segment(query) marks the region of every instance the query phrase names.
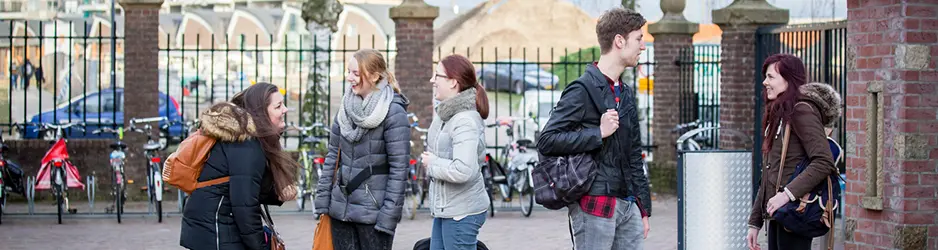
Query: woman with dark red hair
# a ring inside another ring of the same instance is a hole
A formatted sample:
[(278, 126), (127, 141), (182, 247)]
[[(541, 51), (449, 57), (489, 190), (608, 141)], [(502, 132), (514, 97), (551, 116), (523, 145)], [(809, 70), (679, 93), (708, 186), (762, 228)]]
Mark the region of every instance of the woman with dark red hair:
[(431, 180), (429, 192), (431, 214), (434, 218), (430, 245), (432, 250), (476, 250), (479, 230), (485, 221), (489, 198), (484, 185), (481, 167), (485, 152), (484, 133), (484, 120), (488, 115), (488, 101), (485, 90), (478, 82), (473, 65), (466, 57), (459, 55), (449, 55), (436, 65), (434, 74), (431, 78), (436, 100), (441, 102), (435, 109), (436, 114), (429, 128), (427, 150), (422, 154), (423, 163)]
[[(764, 158), (761, 184), (751, 210), (747, 242), (751, 250), (759, 249), (758, 235), (766, 219), (768, 219), (768, 244), (770, 250), (797, 249), (811, 249), (812, 238), (799, 235), (788, 231), (771, 218), (773, 213), (788, 202), (794, 201), (808, 193), (831, 175), (837, 173), (827, 139), (826, 127), (831, 128), (840, 118), (840, 98), (830, 85), (819, 83), (807, 83), (807, 74), (802, 60), (790, 54), (777, 54), (767, 58), (762, 68), (765, 79), (763, 83), (765, 89), (763, 95), (765, 102), (764, 120), (762, 128), (764, 141), (761, 147)], [(784, 164), (780, 166), (786, 131), (789, 139)], [(803, 162), (808, 167), (789, 182), (797, 166)], [(777, 178), (780, 170), (782, 178)]]

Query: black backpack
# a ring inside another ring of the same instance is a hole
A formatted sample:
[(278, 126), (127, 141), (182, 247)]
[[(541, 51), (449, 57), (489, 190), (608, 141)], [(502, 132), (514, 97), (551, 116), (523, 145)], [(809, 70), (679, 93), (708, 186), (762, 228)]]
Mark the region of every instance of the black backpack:
[[(415, 243), (414, 250), (429, 250), (431, 245), (430, 242), (431, 238), (426, 238), (421, 240)], [(477, 250), (488, 250), (487, 246), (480, 240), (477, 243)]]

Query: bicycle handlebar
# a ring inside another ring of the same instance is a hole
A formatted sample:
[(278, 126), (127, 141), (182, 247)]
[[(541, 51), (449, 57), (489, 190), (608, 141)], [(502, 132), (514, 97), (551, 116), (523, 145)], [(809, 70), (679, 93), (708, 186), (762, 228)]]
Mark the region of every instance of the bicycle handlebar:
[(292, 123), (287, 126), (290, 129), (299, 131), (304, 133), (318, 128), (325, 128), (325, 125), (322, 123), (318, 123), (318, 122), (308, 126), (298, 126)]
[(132, 127), (137, 123), (147, 123), (164, 121), (168, 122), (168, 121), (167, 117), (150, 117), (148, 118), (131, 118), (129, 121), (131, 127)]
[(119, 132), (119, 131), (108, 127), (104, 127), (104, 128), (97, 129), (91, 132), (93, 134), (97, 135), (103, 133), (107, 133), (118, 134)]
[(532, 120), (534, 119), (530, 117), (501, 117), (496, 119), (496, 123), (488, 124), (485, 126), (489, 128), (503, 126), (509, 126), (519, 121), (523, 121)]
[(693, 127), (699, 127), (701, 122), (698, 118), (697, 120), (690, 122), (676, 125), (675, 128), (672, 129), (671, 132), (678, 132), (685, 129)]
[(67, 129), (77, 125), (79, 125), (79, 127), (74, 128), (83, 131), (85, 131), (83, 127), (85, 126), (85, 122), (73, 122), (71, 123), (63, 124), (41, 123), (30, 123), (21, 125), (24, 129), (26, 125), (34, 126), (38, 127), (33, 131), (38, 132), (43, 131), (63, 129)]

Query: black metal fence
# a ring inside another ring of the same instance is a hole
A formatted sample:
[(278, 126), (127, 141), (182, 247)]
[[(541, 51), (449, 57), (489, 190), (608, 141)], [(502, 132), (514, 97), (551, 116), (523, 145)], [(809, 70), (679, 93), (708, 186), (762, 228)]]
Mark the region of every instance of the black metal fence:
[[(242, 90), (258, 82), (266, 82), (279, 86), (285, 96), (284, 103), (291, 109), (286, 118), (286, 122), (307, 125), (314, 123), (328, 124), (339, 105), (335, 105), (347, 89), (346, 75), (348, 61), (357, 50), (369, 48), (379, 50), (393, 70), (393, 57), (397, 52), (389, 46), (390, 37), (357, 36), (352, 45), (347, 37), (337, 39), (331, 35), (315, 36), (286, 36), (278, 38), (273, 36), (236, 37), (234, 46), (230, 38), (218, 39), (214, 36), (187, 38), (183, 35), (179, 41), (194, 41), (189, 45), (168, 42), (160, 45), (160, 89), (178, 100), (182, 116), (187, 120), (198, 119), (201, 111), (208, 108), (211, 104), (229, 99)], [(165, 41), (173, 41), (168, 35)]]
[[(806, 65), (808, 82), (820, 82), (830, 84), (839, 92), (842, 98), (846, 98), (846, 85), (847, 75), (846, 60), (847, 36), (846, 21), (839, 21), (819, 24), (791, 25), (776, 27), (765, 27), (758, 30), (756, 37), (756, 58), (755, 62), (756, 111), (754, 126), (756, 133), (754, 137), (755, 145), (761, 145), (762, 141), (761, 130), (764, 101), (762, 95), (763, 87), (762, 82), (764, 77), (761, 73), (762, 64), (768, 56), (780, 53), (792, 54), (802, 59)], [(831, 138), (835, 139), (843, 148), (846, 144), (845, 114), (837, 123)], [(754, 169), (761, 169), (761, 150), (754, 150)], [(845, 173), (845, 161), (841, 161), (838, 165), (841, 173)], [(846, 104), (844, 100), (842, 109), (846, 110)]]
[[(117, 89), (123, 87), (123, 37), (107, 22), (84, 20), (20, 21), (0, 20), (0, 83), (0, 129), (12, 135), (14, 125), (35, 122), (46, 122), (61, 123), (82, 122), (104, 124), (113, 123), (122, 106), (114, 102)], [(27, 132), (24, 137), (36, 137), (35, 132)], [(115, 93), (110, 95), (95, 93)]]
[[(719, 123), (720, 94), (721, 54), (721, 45), (696, 45), (691, 48), (681, 49), (677, 64), (680, 70), (679, 109), (679, 126), (691, 128), (700, 127), (717, 127)], [(710, 148), (719, 144), (718, 137), (714, 131), (706, 131), (701, 134), (701, 140), (697, 141), (704, 148)]]

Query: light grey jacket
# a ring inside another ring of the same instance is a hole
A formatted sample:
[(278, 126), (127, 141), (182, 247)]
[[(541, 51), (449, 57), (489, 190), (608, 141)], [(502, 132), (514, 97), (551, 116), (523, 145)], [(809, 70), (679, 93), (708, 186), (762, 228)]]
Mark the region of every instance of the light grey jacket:
[(475, 106), (476, 89), (468, 89), (441, 103), (437, 108), (438, 116), (434, 118), (429, 131), (428, 143), (429, 151), (438, 158), (429, 163), (428, 174), (431, 178), (430, 191), (430, 207), (432, 216), (438, 218), (457, 218), (486, 212), (489, 205), (489, 197), (486, 193), (481, 168), (485, 153), (484, 134), (484, 123)]

